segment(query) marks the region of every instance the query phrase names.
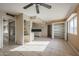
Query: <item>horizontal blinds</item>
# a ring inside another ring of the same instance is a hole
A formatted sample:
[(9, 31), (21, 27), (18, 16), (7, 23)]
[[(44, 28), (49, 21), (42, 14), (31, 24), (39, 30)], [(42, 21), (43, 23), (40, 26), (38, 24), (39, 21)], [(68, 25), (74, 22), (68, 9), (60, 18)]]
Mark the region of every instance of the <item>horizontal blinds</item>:
[(62, 24), (55, 24), (54, 27), (54, 37), (57, 38), (64, 38), (64, 23)]

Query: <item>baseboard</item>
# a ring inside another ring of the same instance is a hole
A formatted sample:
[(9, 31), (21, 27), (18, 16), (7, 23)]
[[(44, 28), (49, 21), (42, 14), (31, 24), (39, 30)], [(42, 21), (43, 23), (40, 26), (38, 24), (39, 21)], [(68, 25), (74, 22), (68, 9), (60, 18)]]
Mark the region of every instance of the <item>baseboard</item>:
[(68, 41), (69, 46), (79, 55), (79, 51), (77, 51), (77, 49), (69, 42)]

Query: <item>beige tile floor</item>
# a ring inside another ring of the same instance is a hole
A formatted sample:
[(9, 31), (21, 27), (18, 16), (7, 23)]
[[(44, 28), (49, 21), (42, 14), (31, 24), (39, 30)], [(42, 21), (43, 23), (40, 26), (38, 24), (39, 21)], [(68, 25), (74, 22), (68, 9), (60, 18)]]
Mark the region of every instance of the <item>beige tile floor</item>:
[(5, 56), (77, 56), (77, 55), (73, 50), (67, 43), (64, 39), (57, 39), (43, 38), (35, 38), (35, 40), (31, 42), (28, 42), (23, 45), (17, 45), (11, 44), (13, 45), (6, 44), (3, 49), (0, 49), (0, 55)]

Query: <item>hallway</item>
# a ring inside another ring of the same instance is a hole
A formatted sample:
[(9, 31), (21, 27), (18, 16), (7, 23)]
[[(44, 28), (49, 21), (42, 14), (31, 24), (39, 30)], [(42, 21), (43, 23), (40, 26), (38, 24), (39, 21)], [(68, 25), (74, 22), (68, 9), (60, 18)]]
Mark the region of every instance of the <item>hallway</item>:
[(6, 56), (10, 55), (15, 56), (19, 55), (23, 56), (21, 55), (26, 56), (47, 56), (45, 55), (50, 56), (55, 56), (53, 55), (58, 56), (56, 55), (61, 56), (67, 56), (72, 55), (70, 56), (74, 55), (72, 56), (77, 55), (67, 43), (65, 40), (61, 39), (57, 39), (43, 38), (38, 38), (36, 37), (34, 41), (27, 43), (26, 42), (23, 46), (21, 45), (6, 45), (5, 48), (4, 47), (1, 51), (0, 49), (0, 55), (6, 55)]

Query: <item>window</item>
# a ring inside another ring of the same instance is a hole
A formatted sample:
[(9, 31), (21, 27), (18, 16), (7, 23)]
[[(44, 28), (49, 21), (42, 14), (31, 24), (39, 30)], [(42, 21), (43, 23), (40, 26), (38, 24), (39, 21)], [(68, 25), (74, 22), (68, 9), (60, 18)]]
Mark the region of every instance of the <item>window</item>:
[(68, 23), (68, 33), (77, 34), (77, 16), (73, 16), (75, 17), (72, 17)]
[(73, 23), (73, 19), (71, 20), (70, 21), (69, 25), (70, 23), (70, 27), (69, 32), (72, 33), (73, 33), (74, 24)]
[(73, 21), (74, 23), (74, 28), (73, 26), (74, 30), (74, 34), (77, 34), (77, 16), (75, 16)]

